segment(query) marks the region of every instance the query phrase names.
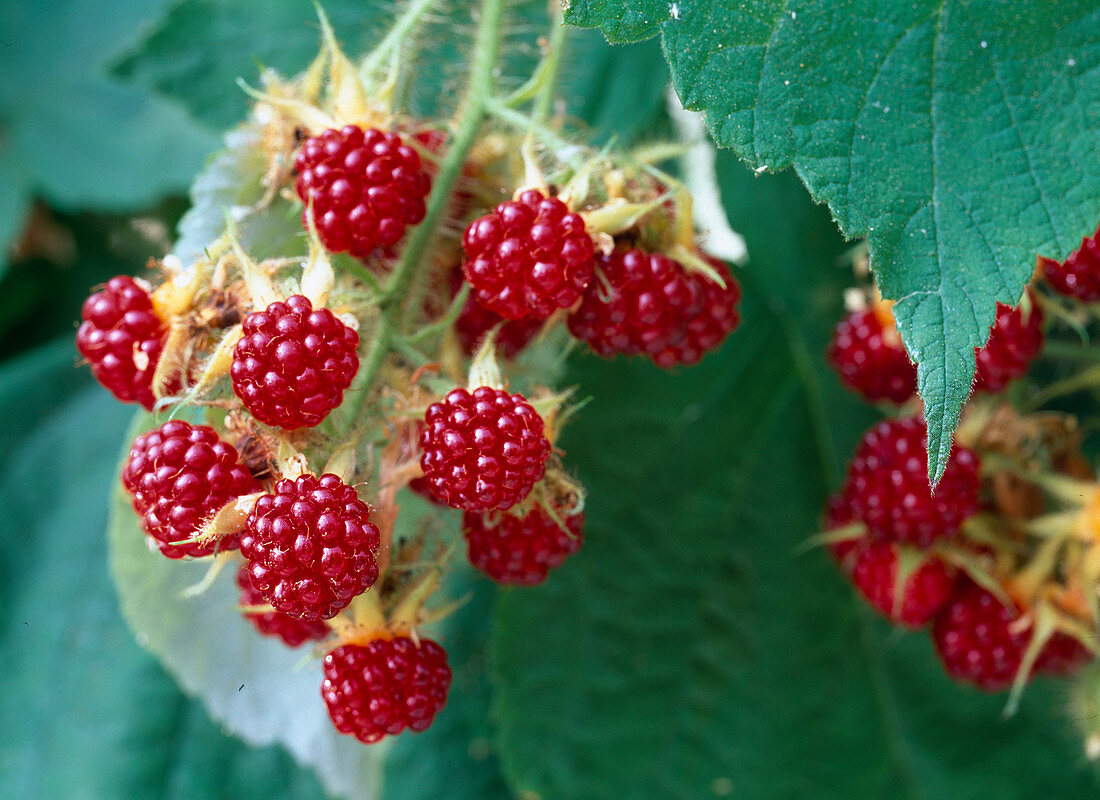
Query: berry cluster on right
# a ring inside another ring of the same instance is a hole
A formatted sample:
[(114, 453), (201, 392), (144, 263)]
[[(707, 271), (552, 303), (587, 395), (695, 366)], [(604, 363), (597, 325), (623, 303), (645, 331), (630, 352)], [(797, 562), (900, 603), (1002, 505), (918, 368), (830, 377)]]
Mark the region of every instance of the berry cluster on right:
[[(862, 599), (897, 626), (912, 629), (930, 628), (932, 643), (948, 676), (988, 692), (1013, 690), (1012, 706), (1033, 676), (1070, 677), (1096, 657), (1100, 574), (1100, 483), (1083, 452), (1084, 427), (1071, 412), (1053, 408), (1034, 409), (1006, 389), (1023, 378), (1042, 356), (1047, 336), (1058, 333), (1057, 320), (1088, 317), (1100, 296), (1089, 289), (1100, 284), (1100, 230), (1063, 263), (1040, 258), (1036, 280), (1015, 308), (999, 304), (987, 343), (977, 350), (973, 394), (961, 418), (947, 466), (933, 493), (927, 475), (926, 431), (916, 390), (916, 374), (894, 326), (890, 305), (869, 292), (851, 294), (856, 304), (836, 328), (826, 356), (843, 384), (889, 414), (864, 434), (847, 469), (843, 486), (828, 499), (821, 538)], [(1038, 365), (1044, 399), (1051, 402), (1082, 388), (1075, 375), (1051, 382), (1049, 372), (1065, 365)]]

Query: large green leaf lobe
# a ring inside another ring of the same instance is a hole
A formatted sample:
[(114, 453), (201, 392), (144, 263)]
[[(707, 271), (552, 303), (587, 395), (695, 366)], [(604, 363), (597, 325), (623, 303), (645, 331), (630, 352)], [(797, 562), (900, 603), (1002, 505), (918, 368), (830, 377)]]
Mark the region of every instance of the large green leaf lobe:
[[(1100, 214), (1100, 47), (1094, 35), (1100, 16), (1094, 0), (1008, 4), (987, 0), (864, 1), (848, 3), (687, 0), (667, 6), (659, 28), (676, 90), (687, 107), (704, 111), (713, 137), (760, 171), (794, 167), (816, 200), (826, 202), (845, 235), (868, 237), (872, 265), (884, 295), (898, 302), (895, 311), (902, 337), (919, 367), (919, 384), (929, 422), (932, 473), (941, 473), (950, 448), (950, 435), (973, 378), (973, 349), (985, 343), (997, 302), (1016, 304), (1040, 254), (1064, 258), (1095, 226)], [(657, 26), (636, 22), (623, 4), (594, 0), (573, 5), (567, 17), (578, 24), (599, 24), (619, 41), (651, 35)]]

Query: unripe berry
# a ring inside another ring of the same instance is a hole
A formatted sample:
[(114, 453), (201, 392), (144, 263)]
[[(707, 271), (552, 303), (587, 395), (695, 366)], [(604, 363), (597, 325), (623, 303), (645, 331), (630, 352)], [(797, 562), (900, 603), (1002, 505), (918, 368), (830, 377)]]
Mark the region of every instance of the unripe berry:
[(432, 495), (451, 507), (468, 511), (504, 510), (523, 500), (537, 481), (542, 478), (551, 448), (544, 432), (544, 421), (522, 396), (487, 387), (480, 387), (471, 392), (461, 388), (451, 391), (442, 401), (431, 405), (425, 415), (425, 427), (421, 435), (421, 464)]
[(509, 513), (481, 514), (466, 512), (463, 516), (463, 534), (466, 539), (470, 564), (500, 584), (535, 585), (544, 581), (550, 570), (560, 565), (583, 545), (584, 513), (568, 515), (560, 513), (565, 529), (540, 507), (535, 506), (522, 518)]
[(274, 493), (261, 496), (248, 516), (240, 544), (242, 553), (247, 560), (252, 585), (276, 610), (302, 620), (329, 619), (347, 606), (353, 598), (370, 588), (378, 577), (378, 566), (375, 555), (380, 543), (379, 529), (370, 521), (371, 507), (361, 501), (355, 490), (335, 475), (326, 474), (318, 478), (309, 474), (276, 482)]
[(571, 212), (561, 200), (531, 189), (523, 192), (517, 200), (502, 203), (492, 212), (471, 222), (464, 232), (463, 246), (466, 256), (463, 269), (477, 302), (484, 308), (509, 319), (544, 319), (558, 309), (572, 306), (592, 279), (594, 270), (594, 249), (583, 218)]
[(575, 337), (584, 341), (599, 355), (609, 357), (618, 354), (647, 356), (662, 368), (698, 362), (705, 353), (718, 347), (739, 322), (738, 304), (741, 290), (723, 263), (707, 259), (726, 280), (725, 289), (701, 273), (687, 271), (680, 263), (665, 255), (630, 249), (599, 255), (597, 259), (599, 274), (586, 290), (581, 305), (569, 317), (569, 330)]
[(248, 314), (243, 322), (243, 334), (234, 351), (231, 374), (234, 391), (255, 418), (266, 424), (290, 430), (318, 425), (332, 409), (340, 405), (344, 392), (351, 383), (358, 369), (358, 334), (327, 309), (314, 310), (309, 300), (302, 295), (295, 295), (282, 302), (272, 303), (265, 309)]
[(329, 129), (304, 141), (295, 163), (298, 174), (295, 191), (306, 205), (302, 223), (307, 226), (311, 207), (318, 235), (326, 248), (332, 252), (348, 252), (357, 258), (366, 258), (378, 247), (392, 246), (402, 238), (408, 226), (418, 224), (426, 214), (425, 199), (429, 192), (431, 181), (416, 150), (406, 144), (397, 133), (348, 125), (338, 130)]
[(195, 538), (203, 524), (226, 504), (238, 497), (260, 491), (260, 486), (240, 462), (236, 449), (220, 439), (214, 428), (173, 420), (135, 438), (122, 472), (122, 484), (131, 495), (143, 529), (156, 543), (161, 552), (168, 557), (203, 556), (237, 547), (237, 535), (232, 535), (207, 543), (181, 542)]
[(387, 735), (396, 735), (407, 729), (417, 732), (427, 729), (445, 704), (452, 677), (445, 650), (433, 641), (422, 638), (415, 641), (405, 635), (392, 638), (377, 638), (364, 645), (346, 644), (328, 653), (323, 662), (324, 676), (321, 692), (330, 716), (337, 730), (368, 744), (378, 742)]
[[(94, 377), (120, 401), (139, 403), (148, 410), (152, 409), (156, 400), (152, 388), (152, 380), (160, 358), (167, 332), (164, 322), (155, 312), (148, 291), (129, 276), (116, 276), (107, 283), (104, 289), (89, 296), (83, 305), (82, 320), (75, 341), (80, 354), (89, 361)], [(178, 379), (170, 389), (174, 391), (178, 386)]]

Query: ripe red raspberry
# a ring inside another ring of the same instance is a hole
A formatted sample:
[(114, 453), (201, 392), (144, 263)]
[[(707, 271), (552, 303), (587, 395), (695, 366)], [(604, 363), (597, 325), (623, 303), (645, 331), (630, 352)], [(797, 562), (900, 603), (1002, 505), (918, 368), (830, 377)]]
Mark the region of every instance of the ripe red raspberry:
[(273, 494), (262, 495), (249, 515), (240, 540), (241, 551), (247, 560), (252, 585), (276, 610), (303, 620), (328, 619), (347, 606), (353, 598), (372, 586), (379, 575), (375, 553), (380, 543), (379, 530), (369, 519), (372, 508), (360, 500), (355, 490), (335, 475), (324, 474), (320, 478), (307, 474), (294, 479), (284, 479), (276, 483)]
[(1041, 308), (1030, 293), (1032, 300), (1029, 309), (1025, 311), (1023, 304), (1014, 308), (998, 302), (996, 317), (988, 340), (984, 347), (976, 350), (976, 370), (975, 391), (998, 392), (1008, 383), (1023, 375), (1043, 346), (1044, 338), (1042, 325), (1043, 319)]
[(1100, 228), (1092, 236), (1083, 238), (1081, 246), (1064, 261), (1060, 262), (1045, 258), (1040, 259), (1046, 281), (1055, 291), (1087, 303), (1100, 302)]
[(1054, 634), (1044, 645), (1036, 660), (1034, 669), (1036, 674), (1057, 677), (1069, 677), (1094, 658), (1094, 653), (1075, 638), (1059, 631)]
[(445, 650), (433, 641), (421, 638), (418, 642), (406, 636), (398, 636), (391, 639), (374, 639), (365, 645), (347, 644), (337, 648), (326, 655), (323, 663), (324, 675), (321, 692), (334, 725), (341, 733), (352, 735), (366, 744), (378, 742), (386, 735), (395, 735), (407, 729), (418, 732), (428, 728), (445, 703), (452, 678)]
[(905, 579), (899, 604), (896, 594), (898, 588), (900, 553), (896, 544), (868, 542), (859, 548), (852, 575), (854, 584), (869, 604), (897, 624), (911, 628), (919, 628), (933, 618), (951, 598), (955, 590), (956, 578), (954, 570), (939, 558), (927, 555)]
[(845, 489), (849, 496), (854, 517), (866, 524), (871, 538), (881, 541), (899, 541), (925, 548), (937, 539), (954, 535), (964, 520), (978, 510), (980, 480), (980, 459), (974, 452), (956, 444), (949, 458), (947, 468), (933, 496), (927, 476), (926, 428), (923, 419), (915, 417), (882, 421), (865, 434), (849, 467)]
[(858, 393), (869, 402), (888, 401), (900, 404), (911, 398), (916, 392), (917, 373), (891, 321), (888, 328), (874, 308), (851, 313), (837, 324), (826, 355), (844, 384)]
[(727, 281), (724, 289), (701, 273), (687, 272), (680, 263), (662, 254), (630, 249), (597, 256), (597, 264), (602, 275), (593, 281), (585, 292), (580, 307), (569, 316), (570, 333), (588, 344), (598, 354), (607, 358), (617, 354), (647, 356), (662, 368), (697, 363), (706, 352), (717, 347), (741, 320), (737, 308), (740, 297), (739, 286), (722, 263), (706, 258)]
[(225, 536), (221, 540), (204, 544), (179, 542), (193, 538), (207, 519), (236, 497), (260, 491), (260, 487), (246, 467), (239, 463), (238, 453), (234, 447), (221, 440), (214, 428), (193, 425), (181, 420), (173, 420), (137, 437), (133, 443), (121, 476), (124, 487), (132, 495), (134, 508), (141, 518), (141, 526), (167, 557), (204, 556), (238, 547), (236, 535)]
[(459, 388), (451, 391), (442, 401), (431, 405), (425, 415), (425, 426), (420, 439), (422, 468), (433, 495), (451, 507), (467, 511), (504, 510), (524, 499), (538, 480), (542, 478), (551, 448), (544, 432), (543, 420), (521, 395), (481, 386), (472, 392)]
[(471, 564), (500, 584), (535, 585), (544, 581), (550, 569), (557, 567), (580, 548), (583, 542), (584, 512), (562, 517), (566, 530), (540, 508), (536, 506), (523, 517), (507, 514), (481, 514), (466, 512), (463, 517), (463, 531), (468, 547), (468, 557)]
[(477, 301), (484, 308), (510, 319), (534, 318), (543, 320), (559, 308), (568, 308), (576, 302), (594, 275), (594, 248), (582, 217), (570, 212), (562, 201), (532, 189), (523, 192), (517, 200), (502, 203), (492, 212), (471, 222), (465, 230), (462, 244), (467, 258), (462, 269)]
[(81, 324), (77, 332), (76, 343), (80, 354), (90, 362), (92, 371), (97, 380), (122, 402), (136, 402), (151, 411), (156, 401), (152, 389), (152, 381), (163, 347), (167, 332), (164, 322), (155, 312), (148, 291), (129, 276), (117, 276), (109, 280), (104, 289), (91, 295), (83, 304)]
[[(243, 613), (244, 617), (255, 626), (260, 633), (269, 636), (277, 636), (290, 647), (297, 647), (310, 640), (321, 640), (327, 637), (330, 628), (322, 621), (304, 621), (276, 611), (260, 613)], [(247, 564), (243, 564), (238, 571), (236, 580), (241, 592), (240, 602), (242, 606), (254, 606), (267, 604), (266, 600), (251, 584)]]
[(1007, 608), (993, 594), (971, 582), (961, 589), (936, 619), (932, 630), (933, 642), (948, 674), (957, 681), (973, 684), (986, 691), (998, 691), (1008, 688), (1014, 681), (1021, 665), (1029, 634), (1024, 631), (1016, 631), (1010, 625), (1017, 617), (1016, 609)]
[(339, 130), (329, 129), (304, 141), (295, 163), (298, 174), (295, 190), (306, 205), (302, 218), (307, 227), (311, 204), (317, 232), (324, 246), (332, 252), (348, 252), (357, 258), (367, 258), (376, 247), (392, 246), (402, 238), (408, 226), (418, 224), (426, 214), (425, 198), (429, 193), (431, 181), (417, 152), (396, 133), (348, 125)]
[[(537, 319), (508, 320), (496, 313), (482, 307), (470, 293), (453, 326), (459, 343), (466, 354), (472, 356), (476, 353), (488, 332), (496, 327), (495, 341), (506, 359), (514, 359), (542, 329), (545, 321)], [(449, 297), (452, 301), (465, 283), (461, 267), (457, 267), (449, 274)], [(426, 308), (426, 316), (432, 318), (441, 316), (446, 309), (435, 307)]]
[(266, 424), (290, 430), (318, 425), (332, 409), (340, 405), (344, 391), (351, 383), (358, 369), (358, 334), (327, 309), (313, 309), (309, 299), (295, 294), (284, 302), (274, 302), (265, 309), (247, 314), (243, 324), (243, 335), (235, 348), (231, 372), (234, 391), (255, 418)]

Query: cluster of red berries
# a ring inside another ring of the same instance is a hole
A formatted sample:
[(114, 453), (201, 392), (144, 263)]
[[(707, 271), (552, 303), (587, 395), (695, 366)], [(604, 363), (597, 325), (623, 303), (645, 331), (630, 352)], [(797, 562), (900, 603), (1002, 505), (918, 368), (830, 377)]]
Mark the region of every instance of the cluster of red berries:
[[(422, 222), (445, 136), (349, 124), (308, 135), (301, 127), (277, 162), (301, 203), (301, 224), (329, 265), (307, 281), (274, 281), (291, 259), (252, 264), (237, 243), (211, 248), (182, 281), (181, 265), (161, 264), (168, 278), (156, 289), (127, 277), (115, 278), (87, 300), (77, 342), (97, 378), (121, 400), (193, 415), (199, 405), (220, 409), (205, 426), (176, 418), (137, 437), (121, 475), (148, 539), (169, 558), (216, 556), (235, 559), (242, 614), (258, 631), (294, 647), (317, 641), (325, 651), (322, 695), (336, 728), (369, 743), (406, 729), (424, 730), (444, 704), (451, 678), (444, 649), (416, 634), (418, 588), (435, 586), (400, 564), (405, 552), (392, 546), (392, 518), (361, 499), (359, 485), (378, 485), (378, 503), (394, 502), (386, 486), (408, 484), (437, 503), (460, 511), (470, 564), (499, 584), (536, 585), (582, 546), (584, 534), (583, 491), (564, 472), (553, 449), (553, 432), (537, 406), (555, 413), (562, 400), (548, 393), (536, 401), (493, 384), (448, 391), (415, 420), (416, 446), (392, 463), (383, 458), (363, 473), (313, 474), (307, 465), (318, 449), (333, 458), (332, 434), (349, 420), (332, 412), (373, 386), (352, 387), (361, 369), (360, 346), (373, 347), (378, 301), (360, 277), (364, 268), (382, 277), (400, 261), (406, 230)], [(592, 229), (585, 214), (595, 206), (552, 187), (508, 189), (514, 199), (480, 210), (475, 199), (489, 193), (458, 190), (447, 210), (464, 225), (460, 253), (442, 240), (427, 269), (443, 271), (424, 285), (445, 285), (451, 303), (422, 303), (428, 328), (446, 312), (455, 339), (472, 356), (491, 333), (496, 350), (514, 359), (539, 333), (559, 324), (601, 356), (643, 355), (662, 367), (695, 363), (737, 327), (740, 290), (725, 266), (696, 250), (661, 250), (659, 235)], [(417, 374), (394, 348), (383, 370), (388, 389), (375, 397), (421, 397)], [(408, 415), (383, 413), (349, 423), (376, 426), (373, 443), (407, 436)], [(438, 308), (456, 303), (463, 284), (470, 288), (461, 310)], [(356, 270), (341, 273), (339, 258), (360, 260)], [(477, 164), (466, 164), (464, 180), (479, 181)], [(376, 360), (364, 384), (379, 379)], [(327, 308), (330, 293), (344, 305)]]
[[(899, 626), (916, 629), (933, 622), (933, 641), (949, 675), (988, 691), (1007, 689), (1018, 677), (1032, 633), (1018, 626), (1021, 610), (1004, 593), (999, 597), (974, 581), (950, 554), (977, 547), (960, 534), (967, 520), (978, 514), (982, 504), (981, 459), (970, 449), (956, 444), (934, 495), (927, 479), (924, 423), (919, 417), (883, 421), (865, 434), (850, 465), (844, 486), (829, 500), (826, 528), (849, 534), (831, 545), (834, 556), (866, 602)], [(1064, 674), (1091, 659), (1091, 652), (1080, 642), (1059, 632), (1042, 644), (1031, 674)]]
[[(1075, 458), (1071, 421), (1051, 435), (1049, 414), (1033, 418), (1016, 413), (997, 393), (1012, 381), (1023, 377), (1045, 342), (1041, 290), (1030, 288), (1018, 308), (999, 305), (988, 342), (976, 352), (975, 396), (964, 416), (944, 474), (933, 494), (928, 479), (924, 421), (916, 415), (882, 421), (864, 435), (849, 466), (844, 485), (827, 503), (824, 538), (843, 571), (870, 605), (900, 627), (920, 628), (930, 624), (933, 643), (949, 676), (991, 692), (1022, 685), (1033, 675), (1069, 676), (1094, 656), (1081, 587), (1096, 579), (1083, 566), (1089, 559), (1057, 520), (1068, 516), (1050, 516), (1052, 528), (1044, 534), (1045, 557), (1027, 543), (1027, 532), (1046, 522), (1047, 501), (1036, 463), (1069, 464), (1084, 474), (1082, 496), (1093, 496), (1087, 488), (1096, 478)], [(896, 332), (888, 305), (879, 302), (850, 314), (838, 324), (826, 355), (844, 384), (872, 402), (908, 403), (916, 393), (916, 373)], [(1062, 264), (1042, 260), (1042, 273), (1053, 288), (1090, 302), (1100, 299), (1090, 287), (1100, 287), (1100, 231)], [(1072, 514), (1078, 527), (1092, 525), (1083, 509)], [(993, 453), (985, 464), (982, 453)]]

